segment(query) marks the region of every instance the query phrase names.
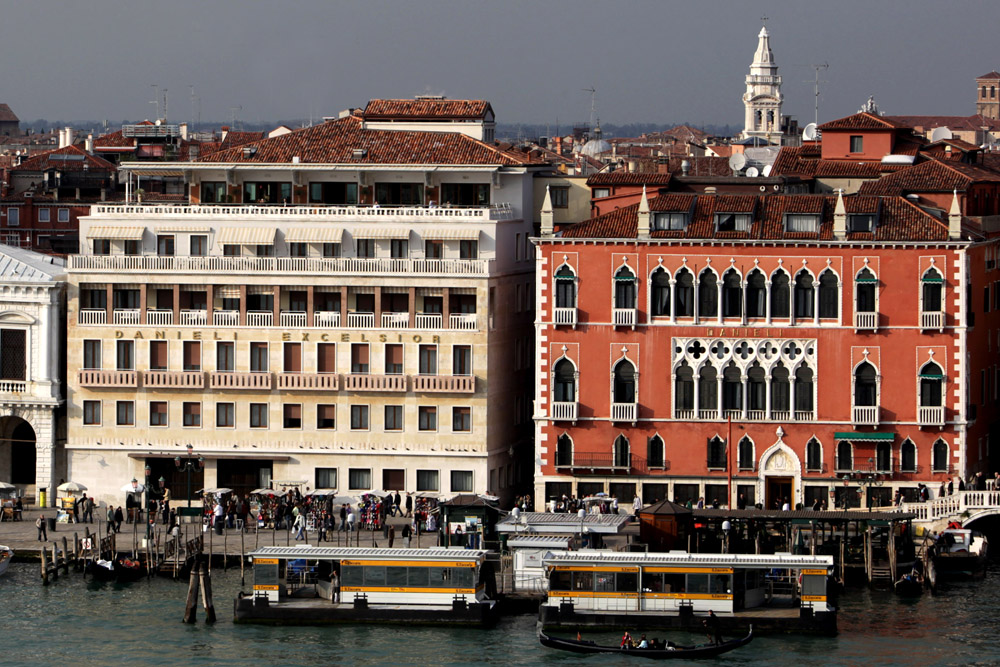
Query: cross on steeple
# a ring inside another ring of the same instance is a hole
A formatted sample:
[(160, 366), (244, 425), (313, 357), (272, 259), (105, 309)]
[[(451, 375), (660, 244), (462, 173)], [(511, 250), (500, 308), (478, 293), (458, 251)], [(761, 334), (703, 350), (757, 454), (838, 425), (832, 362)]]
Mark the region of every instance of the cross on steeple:
[(769, 18), (765, 13), (765, 15), (760, 18), (766, 27), (766, 23), (769, 19)]

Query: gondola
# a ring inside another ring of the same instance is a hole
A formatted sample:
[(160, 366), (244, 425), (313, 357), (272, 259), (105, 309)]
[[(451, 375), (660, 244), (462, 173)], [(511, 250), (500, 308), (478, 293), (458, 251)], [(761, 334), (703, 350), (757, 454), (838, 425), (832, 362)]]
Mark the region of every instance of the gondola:
[(90, 575), (94, 580), (101, 581), (116, 581), (116, 575), (112, 561), (103, 560), (90, 560), (86, 562), (84, 571), (85, 575)]
[(127, 558), (118, 558), (114, 563), (114, 571), (116, 576), (116, 580), (120, 583), (126, 583), (136, 581), (146, 576), (147, 572), (145, 567), (140, 561)]
[(919, 560), (910, 572), (904, 574), (895, 582), (894, 587), (896, 593), (902, 596), (909, 597), (918, 597), (923, 593), (924, 585), (924, 577), (919, 567)]
[(547, 647), (583, 654), (601, 653), (616, 654), (653, 659), (693, 659), (714, 657), (728, 652), (750, 643), (753, 638), (752, 625), (745, 637), (716, 644), (705, 644), (689, 646), (675, 646), (664, 649), (656, 649), (620, 648), (616, 646), (599, 645), (590, 641), (551, 637), (539, 630), (539, 639), (541, 644)]

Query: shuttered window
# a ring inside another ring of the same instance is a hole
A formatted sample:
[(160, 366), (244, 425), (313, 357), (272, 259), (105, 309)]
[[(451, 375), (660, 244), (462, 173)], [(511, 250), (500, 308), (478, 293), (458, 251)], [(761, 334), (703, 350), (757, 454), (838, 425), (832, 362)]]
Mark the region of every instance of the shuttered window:
[(351, 353), (351, 374), (367, 374), (369, 371), (369, 346), (366, 344), (352, 344)]
[(268, 359), (268, 344), (263, 342), (250, 342), (250, 372), (268, 372), (269, 368)]
[(0, 333), (0, 370), (4, 379), (19, 380), (26, 380), (26, 355), (25, 346), (26, 334), (25, 330), (3, 329)]
[(400, 344), (387, 344), (385, 347), (385, 374), (403, 374), (403, 346)]
[(317, 351), (317, 371), (320, 373), (331, 373), (336, 372), (336, 345), (333, 343), (319, 343)]
[(201, 404), (196, 402), (183, 402), (183, 425), (186, 427), (201, 427)]
[(283, 406), (283, 427), (287, 429), (298, 429), (302, 427), (301, 414), (302, 409), (300, 404), (287, 404)]
[(183, 371), (201, 371), (201, 345), (199, 341), (185, 341), (183, 344)]
[(284, 343), (284, 373), (300, 373), (302, 369), (301, 366), (301, 343)]
[(317, 429), (324, 430), (335, 429), (336, 425), (336, 405), (329, 404), (323, 405), (322, 404), (317, 406)]
[(168, 343), (164, 340), (155, 340), (150, 342), (150, 370), (166, 371), (168, 367)]

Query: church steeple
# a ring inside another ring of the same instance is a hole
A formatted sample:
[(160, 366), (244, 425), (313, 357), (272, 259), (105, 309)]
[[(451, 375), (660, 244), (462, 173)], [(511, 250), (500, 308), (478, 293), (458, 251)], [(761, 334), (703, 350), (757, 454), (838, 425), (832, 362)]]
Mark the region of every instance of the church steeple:
[(758, 137), (774, 143), (780, 143), (781, 133), (781, 108), (783, 97), (780, 91), (781, 80), (770, 43), (770, 35), (765, 25), (758, 34), (758, 45), (746, 79), (746, 90), (743, 97), (745, 108), (745, 123), (742, 138)]

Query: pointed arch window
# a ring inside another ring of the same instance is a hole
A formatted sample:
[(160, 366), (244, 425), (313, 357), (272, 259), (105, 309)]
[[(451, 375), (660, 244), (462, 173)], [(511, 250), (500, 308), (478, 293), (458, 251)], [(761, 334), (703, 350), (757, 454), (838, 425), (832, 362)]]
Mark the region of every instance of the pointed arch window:
[(625, 436), (620, 434), (615, 440), (613, 444), (613, 467), (627, 468), (630, 467), (630, 459), (629, 440)]
[(574, 364), (568, 359), (564, 358), (556, 363), (554, 370), (553, 386), (554, 390), (554, 402), (576, 402), (576, 370)]
[(811, 413), (814, 409), (813, 391), (814, 385), (814, 373), (812, 369), (806, 366), (800, 366), (795, 373), (795, 408), (796, 412), (804, 412)]
[[(694, 410), (694, 383), (693, 370), (685, 360), (677, 369), (675, 375), (674, 407), (676, 411)], [(675, 418), (679, 414), (675, 411)]]
[(759, 269), (755, 269), (747, 276), (746, 297), (746, 313), (748, 318), (762, 318), (766, 317), (766, 283), (764, 275)]
[(573, 444), (572, 440), (568, 434), (563, 434), (557, 439), (556, 458), (555, 465), (558, 467), (567, 467), (572, 465), (573, 459)]
[(701, 273), (699, 279), (698, 300), (698, 312), (700, 318), (716, 317), (718, 314), (718, 280), (715, 274), (711, 271), (707, 269)]
[(933, 362), (927, 362), (920, 370), (919, 378), (920, 384), (920, 407), (939, 407), (942, 405), (944, 376), (941, 367), (937, 364)]
[(780, 361), (771, 372), (771, 401), (772, 419), (774, 412), (788, 412), (790, 409), (790, 372)]
[(653, 316), (669, 316), (671, 311), (670, 304), (670, 294), (671, 290), (670, 281), (670, 277), (666, 270), (662, 268), (658, 268), (651, 276), (651, 308)]
[(663, 468), (665, 464), (665, 447), (663, 439), (657, 434), (648, 439), (647, 450), (647, 463), (649, 467), (656, 468)]
[(932, 451), (932, 472), (949, 472), (949, 450), (948, 445), (941, 439), (937, 439), (934, 444)]
[(881, 441), (876, 443), (875, 460), (876, 472), (892, 472), (892, 450), (891, 443)]
[(741, 375), (741, 371), (733, 361), (723, 371), (723, 411), (742, 412), (743, 390), (743, 385)]
[(556, 288), (556, 308), (576, 308), (577, 304), (577, 299), (576, 276), (571, 267), (565, 264), (558, 269), (555, 276)]
[(740, 274), (734, 269), (730, 269), (724, 274), (723, 283), (723, 316), (736, 318), (742, 316), (742, 303), (743, 297), (742, 282)]
[(853, 470), (853, 448), (851, 442), (847, 441), (840, 441), (837, 446), (836, 468), (840, 471), (849, 471)]
[(877, 405), (877, 373), (873, 365), (868, 362), (864, 362), (858, 366), (855, 372), (854, 393), (854, 405), (868, 407)]
[(713, 413), (718, 410), (718, 389), (717, 372), (715, 368), (710, 365), (704, 365), (699, 374), (698, 400), (700, 415), (702, 417), (706, 417), (706, 412)]
[(783, 271), (779, 271), (772, 275), (770, 291), (770, 309), (772, 318), (789, 318), (790, 290), (790, 282), (788, 274)]
[(822, 471), (822, 447), (819, 441), (815, 438), (811, 438), (807, 443), (806, 450), (806, 465), (807, 471)]
[(877, 312), (877, 305), (876, 301), (877, 295), (877, 279), (872, 271), (866, 268), (857, 274), (856, 281), (856, 296), (855, 311), (870, 313)]
[(834, 319), (839, 316), (839, 281), (836, 274), (831, 270), (828, 269), (821, 274), (819, 280), (819, 318)]
[(748, 436), (744, 436), (738, 443), (738, 469), (743, 470), (753, 470), (755, 461), (754, 452), (754, 445)]
[(922, 312), (941, 312), (942, 308), (942, 301), (943, 279), (940, 273), (934, 268), (930, 268), (924, 274), (922, 278)]
[(615, 295), (614, 307), (620, 309), (634, 309), (636, 306), (636, 286), (635, 275), (628, 266), (619, 268), (615, 275)]
[(754, 362), (748, 370), (747, 375), (747, 410), (762, 413), (766, 410), (766, 375), (764, 370), (758, 362)]
[(814, 288), (814, 279), (809, 273), (803, 270), (796, 275), (794, 290), (795, 316), (796, 319), (809, 319), (813, 318), (815, 313), (814, 304), (815, 291)]
[(692, 273), (686, 269), (680, 269), (675, 276), (675, 315), (679, 317), (694, 317), (694, 281)]
[(726, 443), (720, 437), (716, 436), (708, 440), (707, 445), (707, 467), (710, 469), (726, 469)]
[(635, 366), (627, 359), (622, 359), (614, 366), (614, 380), (613, 397), (615, 403), (636, 403)]
[(916, 448), (913, 442), (908, 438), (901, 444), (900, 453), (900, 471), (912, 473), (917, 472), (917, 463)]

